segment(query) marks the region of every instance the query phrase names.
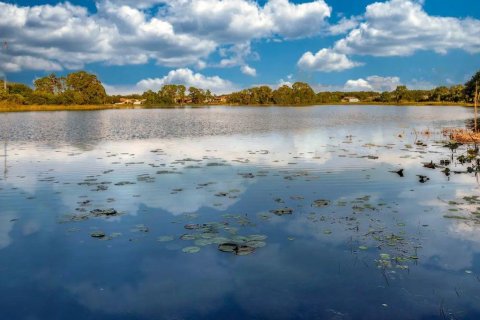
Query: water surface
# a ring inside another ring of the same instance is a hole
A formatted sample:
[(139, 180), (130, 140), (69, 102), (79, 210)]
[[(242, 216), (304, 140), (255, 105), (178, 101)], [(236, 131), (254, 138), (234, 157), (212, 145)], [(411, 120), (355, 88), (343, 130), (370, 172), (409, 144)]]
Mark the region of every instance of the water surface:
[[(475, 173), (455, 173), (466, 169), (455, 161), (448, 166), (453, 174), (423, 167), (423, 163), (453, 158), (439, 129), (446, 127), (464, 127), (473, 110), (460, 107), (357, 107), (337, 106), (294, 108), (219, 107), (194, 109), (19, 113), (0, 114), (4, 151), (0, 189), (0, 306), (2, 319), (294, 319), (476, 319), (480, 318), (480, 233), (478, 221), (469, 217), (480, 205), (472, 196), (480, 195)], [(223, 241), (246, 243), (255, 238), (257, 249), (245, 257), (219, 251), (216, 246)], [(113, 208), (120, 214), (110, 217), (92, 215), (91, 210)], [(276, 215), (286, 207), (292, 214)], [(102, 239), (90, 236), (99, 232), (106, 234)], [(465, 151), (465, 145), (457, 150), (454, 158)], [(404, 177), (392, 172), (404, 168)], [(422, 184), (419, 174), (430, 179)]]

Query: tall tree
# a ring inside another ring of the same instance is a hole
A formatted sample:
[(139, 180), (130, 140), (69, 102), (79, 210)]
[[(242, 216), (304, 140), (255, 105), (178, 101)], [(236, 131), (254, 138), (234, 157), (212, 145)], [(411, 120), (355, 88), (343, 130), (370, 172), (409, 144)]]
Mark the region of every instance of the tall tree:
[(76, 103), (83, 104), (101, 104), (105, 103), (107, 95), (104, 88), (102, 84), (95, 75), (88, 73), (84, 71), (80, 71), (69, 74), (66, 78), (66, 84), (67, 90), (75, 92), (75, 97)]
[(55, 95), (63, 93), (63, 92), (65, 88), (65, 79), (63, 78), (59, 78), (53, 73), (48, 76), (37, 79), (34, 81), (35, 91), (44, 93), (55, 94)]
[(397, 86), (393, 93), (395, 100), (397, 103), (405, 99), (408, 92), (408, 90), (406, 86), (402, 85), (401, 86)]
[(205, 103), (206, 97), (204, 90), (194, 87), (190, 87), (189, 90), (189, 97), (191, 100), (193, 104), (201, 104)]
[(471, 79), (467, 82), (465, 84), (465, 90), (464, 90), (467, 101), (472, 102), (473, 102), (475, 93), (475, 87), (477, 82), (480, 87), (480, 71), (479, 71), (474, 75), (473, 75)]
[(316, 95), (312, 88), (307, 83), (301, 82), (295, 82), (292, 86), (295, 104), (310, 104), (315, 102)]

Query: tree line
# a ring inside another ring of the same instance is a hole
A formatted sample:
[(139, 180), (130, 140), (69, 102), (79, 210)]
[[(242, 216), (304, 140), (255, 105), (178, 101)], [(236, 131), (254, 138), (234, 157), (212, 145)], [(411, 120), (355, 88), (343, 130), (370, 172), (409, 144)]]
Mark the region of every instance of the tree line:
[(299, 105), (341, 103), (347, 101), (344, 99), (355, 98), (362, 102), (387, 103), (420, 103), (435, 102), (458, 103), (469, 103), (473, 102), (475, 89), (475, 83), (480, 83), (480, 70), (467, 82), (463, 85), (461, 84), (448, 87), (442, 86), (429, 90), (410, 90), (406, 86), (402, 85), (397, 86), (395, 90), (382, 92), (368, 91), (350, 92), (338, 91), (330, 92), (328, 91), (315, 93), (307, 83), (297, 82), (290, 86), (284, 85), (275, 90), (267, 86), (261, 86), (247, 89), (232, 93), (228, 95), (228, 102), (232, 104), (247, 105)]
[(461, 103), (469, 103), (473, 102), (476, 83), (480, 83), (480, 71), (464, 84), (455, 85), (448, 87), (442, 86), (429, 90), (411, 90), (402, 85), (398, 86), (392, 91), (378, 92), (370, 91), (348, 92), (339, 91), (315, 93), (309, 84), (302, 82), (296, 82), (291, 86), (283, 85), (276, 89), (266, 86), (260, 86), (247, 89), (221, 96), (217, 96), (206, 90), (194, 87), (187, 88), (183, 85), (168, 84), (163, 86), (157, 92), (150, 90), (146, 91), (142, 94), (124, 96), (120, 95), (108, 96), (100, 80), (93, 74), (84, 71), (72, 72), (64, 77), (58, 77), (53, 74), (34, 80), (34, 89), (22, 83), (8, 83), (7, 91), (3, 91), (3, 81), (0, 81), (0, 101), (16, 104), (25, 105), (94, 105), (119, 103), (126, 98), (140, 100), (148, 105), (163, 105), (167, 106), (182, 105), (222, 104), (253, 105), (302, 105), (340, 103), (348, 99), (354, 98), (366, 103), (426, 103), (430, 102)]
[(7, 83), (7, 92), (0, 91), (0, 100), (23, 105), (72, 105), (103, 104), (109, 101), (105, 89), (99, 79), (94, 75), (84, 71), (71, 73), (64, 77), (58, 77), (53, 73), (48, 76), (36, 79), (34, 82), (34, 89), (22, 83)]

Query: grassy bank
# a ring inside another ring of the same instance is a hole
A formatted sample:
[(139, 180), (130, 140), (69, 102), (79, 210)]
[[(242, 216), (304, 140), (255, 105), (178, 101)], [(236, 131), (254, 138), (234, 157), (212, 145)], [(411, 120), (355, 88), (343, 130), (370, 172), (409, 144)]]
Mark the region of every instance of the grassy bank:
[(132, 109), (137, 106), (117, 105), (20, 105), (4, 104), (0, 104), (0, 112), (17, 112), (40, 111), (78, 111), (97, 110), (120, 109)]
[[(115, 105), (111, 104), (99, 105), (20, 105), (0, 103), (0, 112), (18, 112), (41, 111), (79, 111), (98, 110), (121, 109), (146, 109), (179, 108), (182, 107), (178, 105), (172, 106), (126, 105)], [(464, 106), (473, 107), (473, 104), (461, 103), (430, 102), (412, 102), (390, 103), (368, 102), (361, 102), (357, 103), (335, 103), (313, 104), (318, 105), (355, 106), (353, 105), (362, 106), (370, 105), (383, 106), (446, 106), (444, 105), (453, 106)], [(282, 106), (280, 105), (246, 105), (249, 106)], [(187, 106), (188, 107), (203, 107), (199, 105)], [(229, 106), (240, 106), (238, 105), (232, 104)], [(220, 106), (218, 105), (205, 105), (208, 106)], [(309, 106), (307, 105), (297, 105), (300, 106)]]

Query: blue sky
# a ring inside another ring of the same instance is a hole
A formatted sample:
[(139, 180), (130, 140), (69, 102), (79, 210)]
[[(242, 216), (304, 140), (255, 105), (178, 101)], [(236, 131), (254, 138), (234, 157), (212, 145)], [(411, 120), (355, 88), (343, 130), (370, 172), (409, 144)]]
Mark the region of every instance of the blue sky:
[(67, 2), (48, 0), (0, 1), (0, 39), (9, 43), (8, 51), (0, 56), (0, 73), (6, 73), (9, 79), (31, 85), (34, 79), (50, 73), (65, 74), (74, 70), (85, 69), (98, 75), (110, 93), (141, 92), (148, 89), (158, 90), (165, 83), (179, 83), (212, 89), (215, 93), (221, 93), (261, 84), (275, 86), (301, 81), (309, 82), (316, 90), (390, 90), (402, 83), (412, 88), (428, 88), (440, 85), (449, 85), (466, 82), (480, 67), (480, 1), (468, 0), (390, 0), (386, 1), (358, 0), (311, 0), (299, 1), (277, 0), (260, 1), (244, 0), (74, 0)]

